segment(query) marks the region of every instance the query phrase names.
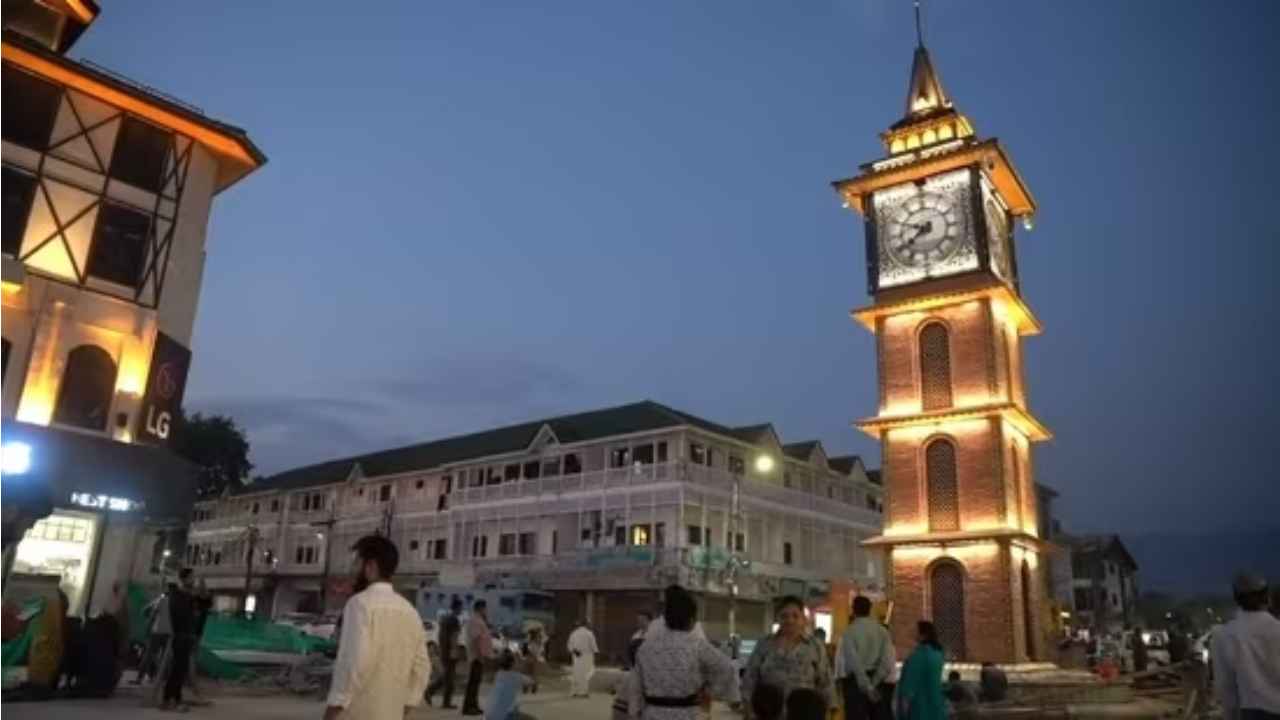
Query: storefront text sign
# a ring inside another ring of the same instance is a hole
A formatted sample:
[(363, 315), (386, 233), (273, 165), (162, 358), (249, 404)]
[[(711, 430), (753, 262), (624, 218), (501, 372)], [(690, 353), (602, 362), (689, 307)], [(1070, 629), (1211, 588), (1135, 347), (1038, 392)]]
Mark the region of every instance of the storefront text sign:
[(70, 498), (72, 504), (84, 507), (122, 512), (139, 511), (145, 509), (145, 503), (129, 499), (89, 493), (72, 493)]
[(173, 420), (180, 408), (191, 357), (191, 351), (162, 332), (157, 336), (139, 420), (138, 441), (154, 444), (164, 444), (168, 441)]

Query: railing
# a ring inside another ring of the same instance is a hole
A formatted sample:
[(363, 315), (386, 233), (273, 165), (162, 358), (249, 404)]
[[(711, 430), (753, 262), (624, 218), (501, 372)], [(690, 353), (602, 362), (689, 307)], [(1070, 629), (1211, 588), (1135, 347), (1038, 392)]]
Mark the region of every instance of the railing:
[[(675, 461), (667, 463), (646, 465), (527, 480), (459, 489), (452, 494), (450, 504), (458, 509), (477, 504), (524, 498), (554, 498), (570, 493), (597, 492), (676, 481), (725, 493), (732, 493), (735, 475), (725, 470)], [(795, 489), (783, 487), (745, 474), (741, 479), (740, 491), (743, 498), (763, 500), (790, 508), (795, 508), (853, 521), (870, 526), (882, 524), (882, 515), (862, 507)]]

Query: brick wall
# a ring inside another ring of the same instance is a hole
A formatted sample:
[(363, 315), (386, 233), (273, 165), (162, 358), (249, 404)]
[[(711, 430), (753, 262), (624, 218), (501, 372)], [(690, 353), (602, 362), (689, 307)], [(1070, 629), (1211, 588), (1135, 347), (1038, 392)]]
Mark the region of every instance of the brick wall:
[(947, 424), (936, 430), (923, 430), (916, 428), (896, 429), (885, 433), (882, 448), (882, 466), (888, 485), (886, 518), (888, 525), (922, 525), (928, 518), (924, 508), (925, 484), (923, 454), (925, 445), (936, 438), (947, 436), (956, 446), (957, 476), (962, 530), (989, 528), (1002, 522), (1006, 507), (1000, 424), (997, 420), (976, 419)]

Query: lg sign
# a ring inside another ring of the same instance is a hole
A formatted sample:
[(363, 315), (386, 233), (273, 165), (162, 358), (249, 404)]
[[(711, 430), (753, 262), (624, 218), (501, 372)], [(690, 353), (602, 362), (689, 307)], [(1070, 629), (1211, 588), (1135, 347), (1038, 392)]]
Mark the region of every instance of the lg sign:
[(173, 417), (180, 407), (190, 360), (190, 351), (161, 332), (157, 337), (156, 345), (153, 354), (149, 380), (143, 402), (142, 427), (138, 433), (139, 439), (157, 444), (168, 440)]

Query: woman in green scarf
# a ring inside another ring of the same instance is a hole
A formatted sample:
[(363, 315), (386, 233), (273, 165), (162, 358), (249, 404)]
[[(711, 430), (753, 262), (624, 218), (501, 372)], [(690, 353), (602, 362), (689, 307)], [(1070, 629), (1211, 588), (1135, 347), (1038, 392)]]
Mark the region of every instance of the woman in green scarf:
[(944, 664), (943, 650), (938, 640), (936, 628), (929, 621), (919, 621), (918, 626), (918, 645), (904, 663), (897, 691), (898, 718), (910, 720), (947, 720), (947, 711), (942, 689), (942, 675)]

